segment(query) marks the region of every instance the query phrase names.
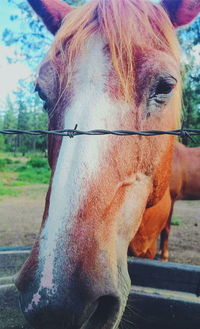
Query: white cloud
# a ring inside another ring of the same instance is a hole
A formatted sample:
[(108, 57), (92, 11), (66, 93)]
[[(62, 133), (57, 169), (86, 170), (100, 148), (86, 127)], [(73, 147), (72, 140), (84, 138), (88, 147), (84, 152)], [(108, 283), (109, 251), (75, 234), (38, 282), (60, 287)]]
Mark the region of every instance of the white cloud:
[[(7, 61), (6, 57), (9, 56), (14, 57), (14, 51), (12, 47), (8, 47), (2, 46), (0, 44), (0, 103), (3, 104), (7, 95), (18, 88), (18, 80), (21, 79), (28, 79), (31, 73), (30, 69), (25, 63), (21, 62), (10, 64)], [(0, 110), (1, 112), (1, 107)]]

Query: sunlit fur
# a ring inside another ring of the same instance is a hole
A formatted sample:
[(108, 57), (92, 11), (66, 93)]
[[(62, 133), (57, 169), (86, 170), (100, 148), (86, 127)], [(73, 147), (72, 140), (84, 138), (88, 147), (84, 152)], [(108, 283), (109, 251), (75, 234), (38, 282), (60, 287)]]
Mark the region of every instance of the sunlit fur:
[[(68, 15), (57, 35), (49, 55), (59, 68), (59, 74), (61, 85), (61, 90), (65, 86), (69, 85), (72, 77), (75, 59), (83, 48), (87, 39), (93, 34), (98, 31), (105, 37), (111, 56), (114, 69), (117, 74), (120, 85), (117, 96), (126, 101), (131, 103), (134, 98), (136, 67), (137, 56), (136, 52), (151, 49), (161, 50), (169, 54), (179, 63), (179, 47), (174, 28), (163, 8), (157, 4), (153, 4), (148, 1), (128, 0), (92, 0), (92, 1), (73, 11)], [(58, 64), (56, 55), (61, 54)]]

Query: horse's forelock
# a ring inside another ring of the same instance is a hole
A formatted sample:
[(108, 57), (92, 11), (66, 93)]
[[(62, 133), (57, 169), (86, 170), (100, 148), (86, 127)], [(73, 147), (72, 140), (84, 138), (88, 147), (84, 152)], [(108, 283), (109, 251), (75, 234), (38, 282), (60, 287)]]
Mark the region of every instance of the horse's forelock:
[[(167, 15), (164, 10), (160, 5), (151, 3), (145, 0), (138, 1), (134, 0), (94, 0), (77, 9), (69, 14), (57, 35), (50, 52), (50, 59), (54, 61), (57, 66), (59, 65), (60, 79), (65, 86), (69, 84), (72, 76), (74, 65), (74, 59), (78, 56), (86, 41), (90, 36), (100, 31), (108, 44), (113, 66), (117, 74), (121, 89), (120, 94), (125, 101), (131, 102), (134, 95), (135, 75), (135, 61), (137, 58), (137, 50), (147, 51), (150, 49), (158, 49), (170, 54), (174, 57), (176, 61), (179, 61), (179, 48), (174, 29)], [(59, 53), (59, 61), (57, 59)]]

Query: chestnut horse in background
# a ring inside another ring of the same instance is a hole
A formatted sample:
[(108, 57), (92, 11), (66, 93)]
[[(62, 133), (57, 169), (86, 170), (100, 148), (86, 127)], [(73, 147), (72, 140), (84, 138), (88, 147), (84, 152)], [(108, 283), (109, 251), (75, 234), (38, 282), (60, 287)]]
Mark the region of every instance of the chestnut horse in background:
[(172, 173), (170, 179), (170, 187), (171, 205), (170, 214), (165, 227), (164, 228), (161, 233), (160, 247), (160, 251), (161, 259), (168, 260), (169, 255), (168, 244), (170, 229), (172, 215), (175, 201), (178, 200), (200, 200), (200, 147), (192, 147), (194, 148), (187, 147), (180, 143), (176, 143), (173, 155), (172, 169)]
[[(153, 137), (81, 136), (70, 139), (65, 137), (49, 135), (48, 155), (52, 173), (40, 232), (28, 259), (15, 280), (19, 291), (21, 308), (27, 320), (38, 329), (115, 329), (119, 326), (126, 304), (131, 285), (127, 267), (127, 254), (128, 248), (138, 229), (145, 209), (154, 206), (163, 198), (168, 185), (174, 140), (173, 136), (166, 135)], [(156, 130), (167, 130), (176, 129), (179, 124), (181, 103), (180, 68), (179, 46), (174, 28), (190, 22), (199, 12), (199, 0), (165, 0), (159, 5), (146, 0), (93, 0), (76, 9), (59, 0), (28, 0), (52, 33), (56, 34), (55, 41), (40, 68), (36, 89), (43, 100), (49, 116), (49, 130), (73, 128), (77, 123), (80, 130), (105, 129)]]
[(169, 186), (162, 200), (158, 202), (158, 204), (153, 207), (146, 210), (143, 217), (142, 222), (136, 235), (130, 246), (132, 252), (135, 256), (152, 259), (155, 257), (157, 244), (157, 239), (161, 233), (160, 250), (159, 252), (161, 260), (167, 261), (169, 257), (168, 243), (170, 230), (171, 220), (173, 212), (174, 204), (176, 200), (200, 200), (200, 147), (191, 148), (187, 147), (180, 143), (176, 143), (174, 149), (173, 154), (172, 167)]

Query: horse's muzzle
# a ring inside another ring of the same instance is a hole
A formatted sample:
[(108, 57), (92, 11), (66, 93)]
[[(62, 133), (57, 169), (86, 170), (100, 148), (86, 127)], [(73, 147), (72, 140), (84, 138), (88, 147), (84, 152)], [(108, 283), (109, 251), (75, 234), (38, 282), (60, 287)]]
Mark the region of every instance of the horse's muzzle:
[(34, 295), (28, 291), (22, 291), (20, 294), (20, 302), (22, 310), (26, 319), (34, 328), (41, 329), (112, 329), (118, 318), (120, 307), (120, 299), (116, 293), (101, 295), (97, 295), (93, 292), (84, 291), (78, 288), (67, 289), (67, 293), (63, 291), (59, 291), (54, 295), (51, 296), (46, 289), (44, 289)]

